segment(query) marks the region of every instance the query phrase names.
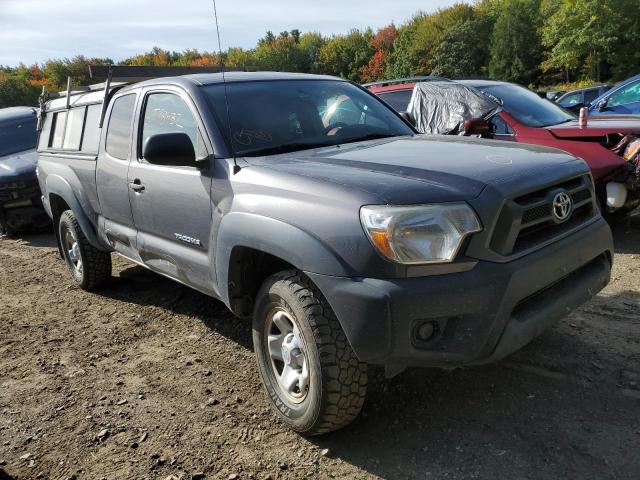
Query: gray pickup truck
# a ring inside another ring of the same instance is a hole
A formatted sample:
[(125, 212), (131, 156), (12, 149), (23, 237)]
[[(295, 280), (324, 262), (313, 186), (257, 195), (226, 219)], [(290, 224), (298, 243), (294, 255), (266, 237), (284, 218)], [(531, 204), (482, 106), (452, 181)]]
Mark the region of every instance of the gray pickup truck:
[(334, 77), (292, 74), (239, 73), (200, 74), (152, 79), (128, 84), (107, 83), (102, 89), (74, 93), (43, 103), (39, 144), (39, 178), (44, 204), (54, 222), (59, 248), (77, 285), (86, 290), (98, 289), (111, 278), (111, 252), (220, 300), (239, 317), (251, 317), (258, 368), (270, 401), (286, 424), (300, 433), (317, 434), (339, 429), (359, 415), (367, 388), (367, 364), (382, 365), (390, 376), (409, 366), (457, 367), (496, 361), (516, 351), (600, 290), (609, 282), (613, 252), (611, 232), (598, 210), (590, 171), (582, 160), (553, 149), (477, 139), (420, 135), (392, 109), (360, 86)]

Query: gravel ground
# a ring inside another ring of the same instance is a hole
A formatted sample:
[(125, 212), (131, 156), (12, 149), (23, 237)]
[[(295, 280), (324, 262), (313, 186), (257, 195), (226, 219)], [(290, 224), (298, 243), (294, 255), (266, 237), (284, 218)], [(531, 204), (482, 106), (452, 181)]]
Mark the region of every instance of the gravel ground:
[(113, 283), (95, 295), (72, 287), (65, 266), (57, 255), (52, 236), (42, 235), (0, 240), (0, 479), (52, 478), (62, 479), (319, 478), (495, 479), (640, 478), (640, 217), (614, 225), (617, 255), (612, 284), (596, 298), (526, 348), (499, 364), (454, 371), (412, 369), (389, 381), (375, 368), (363, 414), (347, 429), (319, 438), (306, 439), (288, 431), (271, 411), (257, 376), (248, 323), (234, 319), (221, 303), (116, 258)]

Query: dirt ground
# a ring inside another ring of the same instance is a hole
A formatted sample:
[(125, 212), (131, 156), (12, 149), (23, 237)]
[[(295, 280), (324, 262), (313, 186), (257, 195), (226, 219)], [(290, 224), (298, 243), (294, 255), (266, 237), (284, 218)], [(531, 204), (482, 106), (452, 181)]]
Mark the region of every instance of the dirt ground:
[(0, 240), (0, 479), (50, 478), (54, 479), (327, 478), (455, 479), (640, 479), (640, 216), (614, 226), (617, 254), (612, 284), (596, 298), (528, 347), (499, 364), (454, 371), (412, 369), (389, 381), (375, 368), (363, 414), (347, 429), (319, 438), (305, 439), (287, 430), (271, 411), (257, 375), (248, 323), (234, 319), (220, 303), (122, 260), (116, 258), (113, 283), (95, 295), (72, 287), (65, 266), (57, 256), (52, 235), (40, 235)]

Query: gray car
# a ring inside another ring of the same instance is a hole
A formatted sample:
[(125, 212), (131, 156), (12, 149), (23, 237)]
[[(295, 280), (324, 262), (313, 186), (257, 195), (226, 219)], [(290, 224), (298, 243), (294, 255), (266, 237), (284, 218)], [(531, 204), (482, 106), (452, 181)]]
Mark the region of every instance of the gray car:
[(410, 366), (456, 367), (496, 361), (517, 350), (608, 284), (613, 253), (611, 232), (598, 211), (590, 172), (583, 161), (558, 150), (477, 139), (420, 135), (394, 111), (360, 86), (334, 77), (272, 73), (227, 73), (161, 78), (68, 95), (45, 104), (39, 147), (39, 177), (46, 207), (55, 224), (60, 249), (76, 284), (89, 291), (103, 286), (111, 276), (111, 252), (218, 299), (239, 317), (252, 317), (254, 346), (261, 378), (274, 409), (293, 430), (318, 435), (345, 426), (359, 414), (367, 388), (367, 364), (381, 364), (391, 376)]

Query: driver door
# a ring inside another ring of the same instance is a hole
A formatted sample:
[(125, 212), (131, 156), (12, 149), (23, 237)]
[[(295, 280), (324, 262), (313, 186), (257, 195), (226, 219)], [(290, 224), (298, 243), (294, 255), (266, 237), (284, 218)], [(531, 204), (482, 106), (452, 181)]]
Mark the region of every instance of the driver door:
[(209, 261), (210, 232), (212, 221), (211, 179), (212, 159), (202, 162), (204, 168), (174, 165), (154, 165), (144, 159), (142, 153), (145, 140), (152, 135), (170, 133), (186, 133), (193, 143), (198, 159), (213, 151), (204, 143), (203, 128), (198, 112), (190, 98), (182, 90), (166, 87), (144, 90), (136, 129), (137, 135), (136, 159), (132, 161), (129, 171), (129, 194), (134, 222), (138, 232), (137, 243), (140, 257), (146, 266), (159, 273), (164, 274), (209, 294), (212, 287), (212, 268)]

